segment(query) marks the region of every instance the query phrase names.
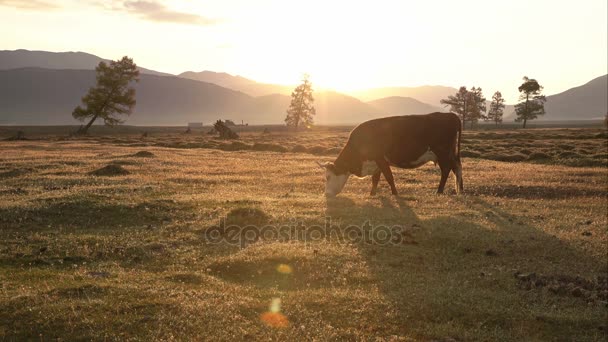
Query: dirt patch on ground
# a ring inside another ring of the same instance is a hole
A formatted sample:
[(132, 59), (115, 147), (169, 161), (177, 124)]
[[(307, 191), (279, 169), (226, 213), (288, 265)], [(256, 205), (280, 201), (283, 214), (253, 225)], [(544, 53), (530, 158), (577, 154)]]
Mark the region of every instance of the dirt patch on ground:
[(599, 276), (595, 279), (591, 280), (579, 276), (559, 275), (547, 276), (534, 273), (522, 273), (516, 272), (515, 276), (519, 284), (520, 288), (527, 290), (538, 289), (545, 289), (551, 293), (564, 296), (580, 297), (590, 301), (600, 301), (608, 304), (608, 277)]
[(117, 176), (126, 175), (130, 174), (130, 172), (122, 167), (122, 166), (115, 164), (110, 164), (97, 170), (93, 171), (89, 173), (90, 175), (99, 176)]

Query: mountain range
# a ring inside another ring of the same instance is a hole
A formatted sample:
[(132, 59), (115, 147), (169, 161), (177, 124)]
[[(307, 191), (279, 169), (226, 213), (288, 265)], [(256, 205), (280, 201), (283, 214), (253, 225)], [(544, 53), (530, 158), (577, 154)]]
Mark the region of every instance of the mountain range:
[(545, 104), (545, 109), (546, 113), (543, 119), (550, 120), (569, 120), (581, 118), (590, 119), (603, 119), (608, 112), (608, 74), (594, 79), (583, 85), (575, 87), (558, 94), (547, 96), (547, 101)]
[[(252, 124), (274, 124), (283, 122), (293, 86), (260, 83), (243, 77), (209, 71), (197, 72), (185, 72), (177, 76), (141, 68), (140, 82), (135, 85), (137, 93), (137, 103), (134, 113), (126, 119), (129, 125), (182, 125), (191, 121), (210, 123), (218, 119), (231, 119), (237, 122), (243, 121)], [(71, 52), (59, 53), (40, 51), (17, 50), (13, 51), (0, 51), (0, 124), (19, 124), (42, 125), (78, 124), (71, 116), (72, 109), (80, 103), (80, 99), (95, 82), (95, 66), (104, 59), (84, 52)], [(447, 109), (439, 107), (439, 100), (455, 93), (457, 88), (438, 86), (400, 87), (372, 89), (347, 95), (332, 91), (322, 90), (314, 92), (316, 111), (315, 122), (319, 124), (354, 124), (373, 118), (391, 115), (404, 115), (425, 113)], [(581, 119), (601, 117), (606, 111), (607, 76), (603, 76), (582, 86), (548, 97), (546, 119)], [(507, 107), (505, 118), (510, 113)]]

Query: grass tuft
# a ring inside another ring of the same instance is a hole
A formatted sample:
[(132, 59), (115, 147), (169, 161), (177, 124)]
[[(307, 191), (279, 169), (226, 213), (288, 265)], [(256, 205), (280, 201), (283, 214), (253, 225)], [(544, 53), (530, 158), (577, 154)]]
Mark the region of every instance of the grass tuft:
[(119, 176), (126, 175), (130, 174), (130, 172), (121, 166), (117, 164), (110, 164), (98, 169), (90, 172), (89, 174), (96, 176)]

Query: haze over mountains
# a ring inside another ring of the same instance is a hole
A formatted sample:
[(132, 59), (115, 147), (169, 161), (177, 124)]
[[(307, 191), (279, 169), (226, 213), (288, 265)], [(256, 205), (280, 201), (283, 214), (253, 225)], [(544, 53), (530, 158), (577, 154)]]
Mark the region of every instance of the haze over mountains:
[(294, 86), (277, 85), (260, 83), (240, 76), (233, 76), (229, 74), (209, 71), (195, 72), (189, 71), (180, 74), (177, 76), (181, 77), (204, 82), (213, 83), (226, 88), (240, 91), (254, 97), (276, 94), (290, 95), (294, 88)]
[[(0, 70), (14, 69), (28, 67), (35, 67), (51, 69), (84, 69), (82, 70), (94, 69), (102, 61), (108, 62), (109, 60), (90, 54), (82, 52), (60, 52), (32, 51), (20, 49), (22, 50), (0, 50)], [(170, 74), (160, 72), (139, 67), (140, 73), (165, 76), (170, 76)]]
[(547, 113), (545, 119), (558, 120), (574, 120), (573, 113), (576, 113), (578, 118), (597, 119), (603, 119), (608, 112), (608, 74), (594, 79), (583, 85), (576, 87), (555, 95), (547, 96), (547, 101), (545, 105), (545, 109)]
[[(137, 92), (137, 104), (134, 112), (127, 120), (127, 124), (138, 125), (182, 125), (191, 121), (202, 121), (207, 124), (219, 119), (231, 119), (237, 122), (243, 121), (252, 124), (278, 124), (283, 122), (293, 86), (264, 84), (238, 76), (207, 71), (199, 72), (185, 72), (176, 76), (141, 68), (140, 82), (135, 85)], [(103, 58), (81, 52), (55, 53), (40, 51), (17, 50), (13, 51), (0, 51), (0, 124), (56, 125), (61, 124), (79, 124), (71, 115), (72, 109), (80, 103), (80, 99), (95, 82), (94, 68)], [(393, 115), (418, 114), (447, 109), (439, 106), (439, 100), (455, 93), (457, 88), (439, 86), (399, 87), (374, 89), (355, 93), (359, 98), (331, 91), (315, 91), (316, 124), (355, 124), (372, 118)], [(546, 120), (600, 118), (606, 113), (608, 85), (605, 75), (582, 86), (548, 97)], [(509, 121), (508, 116), (512, 109), (505, 110), (505, 121)]]

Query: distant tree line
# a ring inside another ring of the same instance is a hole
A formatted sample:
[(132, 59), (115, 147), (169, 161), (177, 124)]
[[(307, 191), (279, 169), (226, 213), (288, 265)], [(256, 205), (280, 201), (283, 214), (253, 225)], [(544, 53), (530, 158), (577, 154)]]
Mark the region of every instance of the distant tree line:
[[(469, 90), (463, 85), (456, 94), (448, 96), (449, 97), (440, 101), (444, 106), (449, 106), (450, 110), (460, 116), (463, 129), (468, 121), (471, 128), (480, 120), (489, 121), (493, 122), (497, 125), (503, 121), (503, 117), (505, 105), (505, 101), (500, 91), (496, 91), (493, 96), (488, 108), (486, 108), (486, 99), (483, 94), (481, 87), (473, 87)], [(515, 105), (516, 122), (522, 122), (525, 129), (527, 121), (536, 119), (540, 115), (545, 115), (544, 104), (546, 100), (545, 96), (541, 94), (543, 88), (535, 79), (531, 79), (527, 77), (522, 78), (524, 82), (517, 88), (520, 93), (519, 103)]]
[[(96, 85), (90, 88), (88, 92), (82, 99), (82, 106), (77, 106), (72, 113), (73, 117), (81, 121), (89, 120), (86, 124), (81, 126), (77, 133), (86, 134), (91, 125), (98, 119), (103, 120), (105, 125), (113, 126), (124, 122), (119, 115), (131, 115), (136, 103), (135, 90), (130, 83), (139, 81), (139, 72), (136, 65), (131, 58), (126, 56), (121, 59), (107, 63), (102, 61), (96, 68)], [(463, 128), (469, 123), (471, 128), (480, 120), (495, 122), (496, 126), (503, 121), (505, 102), (500, 91), (495, 91), (487, 109), (486, 100), (481, 87), (474, 86), (469, 89), (462, 85), (456, 94), (449, 96), (439, 102), (445, 106), (449, 106), (450, 110), (460, 116)], [(296, 87), (291, 95), (291, 102), (285, 120), (286, 125), (296, 129), (310, 127), (313, 123), (313, 116), (317, 113), (314, 106), (313, 89), (308, 75), (304, 75), (301, 84)], [(518, 87), (520, 103), (515, 104), (516, 122), (523, 122), (524, 129), (528, 121), (536, 119), (540, 116), (545, 114), (544, 105), (546, 98), (542, 93), (543, 88), (537, 81), (526, 76), (523, 83)], [(235, 138), (225, 128), (236, 125), (232, 120), (218, 121), (214, 126), (219, 133), (224, 132), (225, 138)]]

